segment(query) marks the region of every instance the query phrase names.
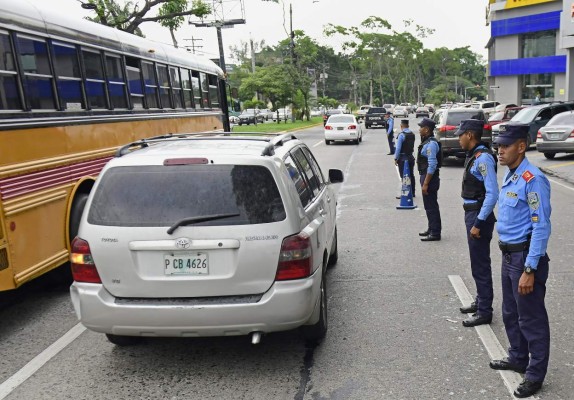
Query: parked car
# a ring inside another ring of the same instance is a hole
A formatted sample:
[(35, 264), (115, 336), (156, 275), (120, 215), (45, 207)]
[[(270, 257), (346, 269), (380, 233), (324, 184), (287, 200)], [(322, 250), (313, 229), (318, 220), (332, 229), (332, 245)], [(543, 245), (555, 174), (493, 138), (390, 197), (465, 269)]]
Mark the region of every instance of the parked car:
[(417, 107), (416, 111), (415, 112), (415, 116), (416, 118), (423, 117), (430, 117), (430, 112), (428, 108), (426, 107)]
[(274, 112), (269, 109), (259, 109), (258, 111), (260, 115), (261, 115), (263, 120), (267, 121), (271, 119), (272, 121)]
[(256, 111), (253, 109), (246, 109), (238, 116), (239, 120), (238, 124), (240, 125), (247, 124), (245, 125), (256, 124), (260, 120), (257, 116)]
[(430, 110), (429, 111), (431, 114), (435, 112), (435, 108), (434, 104), (432, 104), (428, 103), (430, 104), (425, 104), (424, 107), (426, 107)]
[(364, 118), (367, 112), (372, 106), (370, 105), (362, 105), (357, 112), (357, 120), (359, 121), (364, 120)]
[(477, 119), (484, 122), (484, 127), (481, 140), (487, 143), (492, 143), (492, 138), (491, 127), (487, 124), (486, 117), (483, 111), (479, 109), (469, 108), (451, 108), (438, 111), (432, 118), (436, 124), (434, 132), (437, 140), (441, 145), (442, 157), (453, 156), (460, 158), (466, 157), (466, 152), (460, 146), (458, 138), (454, 133), (462, 121), (468, 119)]
[(342, 115), (331, 115), (328, 119), (324, 127), (325, 143), (328, 145), (337, 140), (350, 141), (358, 145), (362, 140), (362, 136), (363, 136), (361, 124), (357, 120), (355, 116), (347, 114)]
[(251, 335), (253, 343), (257, 343), (262, 334), (301, 327), (307, 340), (316, 341), (325, 336), (327, 329), (327, 293), (326, 268), (337, 261), (336, 195), (332, 184), (344, 181), (341, 170), (329, 170), (328, 181), (308, 147), (294, 136), (289, 134), (275, 137), (184, 137), (160, 138), (131, 143), (121, 148), (101, 172), (87, 201), (77, 237), (72, 241), (71, 265), (74, 281), (70, 289), (73, 307), (81, 323), (90, 330), (103, 333), (116, 345), (129, 345), (142, 336), (161, 337)]
[(234, 115), (230, 115), (229, 118), (230, 125), (231, 124), (238, 124), (239, 122), (239, 117)]
[(547, 159), (553, 159), (557, 153), (574, 153), (574, 111), (567, 111), (556, 115), (543, 127), (538, 130), (536, 144), (537, 151), (542, 152)]
[(343, 110), (338, 108), (339, 109), (330, 109), (326, 110), (323, 116), (323, 122), (324, 126), (326, 125), (327, 121), (331, 115), (342, 114), (343, 114)]
[(393, 111), (393, 116), (396, 117), (401, 117), (408, 118), (409, 114), (409, 111), (407, 107), (405, 106), (396, 106)]
[(385, 118), (386, 109), (383, 107), (371, 107), (367, 112), (365, 116), (365, 128), (369, 129), (373, 127), (377, 127), (386, 128), (387, 124)]
[(282, 121), (280, 120), (286, 121), (291, 119), (292, 115), (290, 110), (285, 108), (280, 108), (274, 112), (273, 115), (273, 121), (278, 121), (276, 120)]
[(473, 108), (482, 110), (486, 116), (488, 118), (490, 114), (491, 113), (495, 112), (495, 109), (500, 103), (496, 101), (482, 101), (478, 102), (475, 102), (471, 104), (472, 109)]
[(383, 104), (383, 108), (387, 109), (386, 110), (391, 112), (392, 113), (394, 109), (395, 105), (393, 104)]
[(557, 102), (559, 103), (542, 104), (526, 107), (517, 112), (507, 123), (514, 123), (529, 124), (529, 130), (528, 147), (536, 143), (538, 130), (547, 124), (553, 116), (566, 111), (574, 110), (574, 102)]

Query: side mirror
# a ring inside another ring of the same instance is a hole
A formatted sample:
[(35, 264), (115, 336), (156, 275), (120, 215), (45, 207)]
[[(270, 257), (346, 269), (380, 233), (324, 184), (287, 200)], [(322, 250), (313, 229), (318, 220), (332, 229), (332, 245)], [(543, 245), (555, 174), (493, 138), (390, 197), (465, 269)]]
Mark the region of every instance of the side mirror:
[(344, 178), (343, 173), (341, 170), (337, 169), (329, 169), (329, 179), (330, 183), (340, 183), (344, 181)]

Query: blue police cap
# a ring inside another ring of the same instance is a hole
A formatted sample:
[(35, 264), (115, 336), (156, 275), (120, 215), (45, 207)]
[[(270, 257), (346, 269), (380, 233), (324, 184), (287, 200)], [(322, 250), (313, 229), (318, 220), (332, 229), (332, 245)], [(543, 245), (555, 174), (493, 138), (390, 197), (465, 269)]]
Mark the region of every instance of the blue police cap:
[(417, 124), (421, 127), (427, 127), (431, 129), (433, 131), (436, 125), (436, 123), (431, 119), (426, 117), (424, 118)]
[(453, 134), (456, 136), (460, 136), (461, 135), (468, 130), (482, 132), (484, 126), (484, 122), (480, 120), (474, 119), (466, 119), (468, 120), (463, 120), (459, 126), (457, 131)]
[(520, 139), (527, 139), (529, 134), (529, 124), (501, 124), (498, 137), (495, 139), (495, 143), (505, 145), (510, 145)]

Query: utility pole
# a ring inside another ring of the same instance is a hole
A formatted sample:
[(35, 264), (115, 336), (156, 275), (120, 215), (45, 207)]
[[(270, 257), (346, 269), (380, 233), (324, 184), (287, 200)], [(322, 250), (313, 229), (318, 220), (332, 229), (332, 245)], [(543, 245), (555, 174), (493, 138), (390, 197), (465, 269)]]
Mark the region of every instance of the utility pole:
[(191, 48), (193, 54), (196, 54), (196, 49), (200, 49), (204, 47), (195, 44), (196, 41), (199, 42), (203, 40), (204, 39), (200, 38), (197, 39), (193, 37), (190, 39), (184, 39), (184, 41), (190, 41), (192, 42), (190, 46), (185, 46), (183, 47), (187, 49)]

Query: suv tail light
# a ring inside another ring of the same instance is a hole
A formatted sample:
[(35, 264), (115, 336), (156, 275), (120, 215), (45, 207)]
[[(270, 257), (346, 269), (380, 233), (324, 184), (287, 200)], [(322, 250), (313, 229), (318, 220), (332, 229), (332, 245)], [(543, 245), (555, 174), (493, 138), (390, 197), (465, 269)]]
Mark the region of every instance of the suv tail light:
[(492, 128), (492, 126), (491, 125), (487, 123), (486, 125), (485, 123), (483, 129), (487, 130), (491, 130)]
[(445, 125), (439, 128), (439, 132), (446, 132), (452, 130), (456, 130), (457, 128), (457, 126), (447, 125)]
[(356, 130), (357, 128), (357, 126), (355, 125), (350, 125), (349, 124), (348, 129), (352, 130)]
[(326, 125), (325, 128), (325, 130), (333, 130), (332, 126), (328, 125)]
[(570, 138), (574, 138), (574, 131), (573, 129), (569, 136)]
[(312, 269), (312, 250), (310, 237), (303, 232), (298, 234), (284, 238), (281, 248), (276, 276), (277, 281), (297, 279), (305, 278), (311, 275)]
[(540, 129), (537, 133), (537, 137), (536, 135), (537, 139), (539, 138), (542, 139), (542, 135)]
[(71, 254), (70, 256), (73, 279), (77, 282), (98, 283), (102, 283), (94, 262), (88, 242), (77, 237), (72, 241), (71, 248)]

